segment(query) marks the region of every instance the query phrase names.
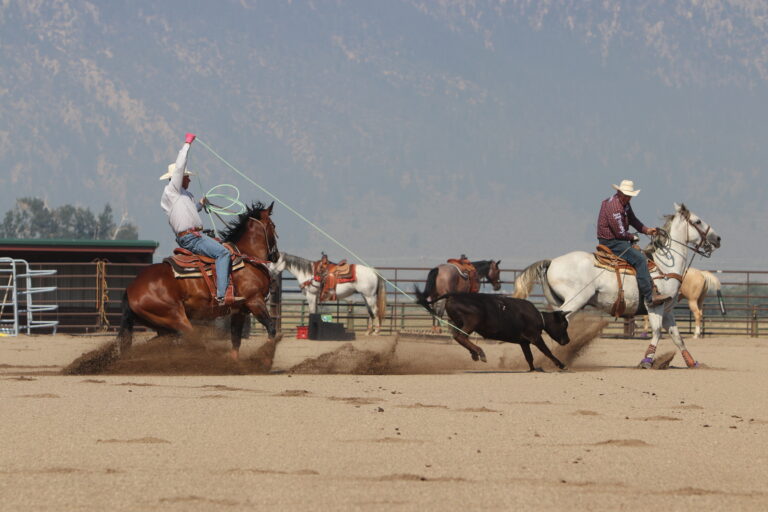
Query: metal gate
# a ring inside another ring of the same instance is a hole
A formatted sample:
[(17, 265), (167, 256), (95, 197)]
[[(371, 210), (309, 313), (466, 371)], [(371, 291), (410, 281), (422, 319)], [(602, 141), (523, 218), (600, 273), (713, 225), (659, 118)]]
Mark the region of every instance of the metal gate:
[(26, 329), (26, 334), (31, 334), (31, 330), (37, 328), (52, 328), (54, 335), (59, 321), (48, 318), (40, 319), (41, 314), (56, 311), (59, 305), (52, 303), (35, 303), (35, 297), (45, 293), (53, 293), (57, 290), (57, 286), (41, 286), (40, 279), (47, 277), (54, 276), (57, 271), (44, 269), (31, 269), (27, 260), (2, 257), (0, 261), (0, 290), (2, 297), (0, 304), (0, 333), (17, 336), (21, 330)]

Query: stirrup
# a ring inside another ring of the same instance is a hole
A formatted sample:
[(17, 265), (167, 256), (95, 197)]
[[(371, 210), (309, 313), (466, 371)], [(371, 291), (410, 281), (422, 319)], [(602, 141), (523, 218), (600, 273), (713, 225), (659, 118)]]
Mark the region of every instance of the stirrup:
[(218, 306), (229, 306), (239, 304), (245, 301), (245, 297), (235, 296), (226, 296), (224, 297), (216, 297), (214, 300)]

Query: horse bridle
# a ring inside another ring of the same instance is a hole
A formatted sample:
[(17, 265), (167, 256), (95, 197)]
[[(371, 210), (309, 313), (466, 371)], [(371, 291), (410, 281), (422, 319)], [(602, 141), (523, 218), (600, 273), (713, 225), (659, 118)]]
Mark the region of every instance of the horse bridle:
[[(654, 246), (661, 247), (668, 245), (668, 241), (673, 241), (684, 246), (699, 255), (708, 258), (710, 257), (714, 249), (709, 241), (708, 242), (707, 236), (712, 227), (708, 225), (705, 230), (701, 228), (691, 220), (689, 213), (684, 217), (688, 224), (696, 230), (700, 237), (699, 241), (695, 247), (690, 245), (689, 242), (688, 232), (686, 230), (686, 238), (685, 242), (681, 242), (670, 237), (668, 232), (662, 228), (657, 228), (657, 230), (660, 234), (658, 242), (654, 240)], [(666, 239), (665, 241), (661, 241), (661, 239)]]
[[(267, 228), (264, 222), (259, 219), (249, 216), (249, 220), (250, 219), (258, 223), (263, 228), (265, 235), (265, 241), (267, 245), (267, 259), (273, 263), (277, 261), (279, 257), (276, 241), (274, 245), (270, 244), (269, 235)], [(276, 240), (278, 237), (274, 223), (272, 223), (274, 236)]]

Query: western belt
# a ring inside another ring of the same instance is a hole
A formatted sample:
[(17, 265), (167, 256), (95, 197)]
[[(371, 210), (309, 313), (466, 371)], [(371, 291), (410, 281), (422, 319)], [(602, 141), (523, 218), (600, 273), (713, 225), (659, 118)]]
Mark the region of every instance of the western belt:
[(177, 238), (182, 238), (182, 237), (192, 233), (196, 233), (200, 232), (204, 228), (200, 227), (194, 227), (187, 230), (180, 232), (177, 234)]

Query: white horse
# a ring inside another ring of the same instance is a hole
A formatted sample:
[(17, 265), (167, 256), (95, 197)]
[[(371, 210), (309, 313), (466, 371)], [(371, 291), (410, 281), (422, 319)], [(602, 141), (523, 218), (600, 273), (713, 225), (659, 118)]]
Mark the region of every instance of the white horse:
[[(362, 295), (366, 304), (369, 316), (366, 334), (380, 334), (382, 323), (385, 317), (387, 304), (385, 282), (372, 267), (356, 264), (356, 280), (352, 282), (339, 283), (336, 287), (336, 295), (339, 300), (347, 297), (356, 292)], [(271, 272), (275, 275), (285, 270), (293, 274), (307, 300), (310, 313), (316, 313), (321, 292), (322, 283), (314, 279), (313, 261), (280, 251), (277, 262), (269, 264)]]
[[(537, 277), (540, 279), (546, 300), (558, 309), (573, 313), (588, 305), (609, 313), (618, 296), (618, 286), (615, 272), (595, 267), (593, 253), (575, 251), (550, 260), (541, 260), (526, 268), (515, 282), (515, 297), (524, 298), (528, 296)], [(659, 243), (652, 257), (658, 268), (651, 275), (660, 293), (677, 298), (683, 275), (688, 264), (687, 258), (689, 250), (708, 257), (714, 249), (720, 247), (721, 237), (706, 223), (684, 206), (675, 204), (675, 213), (667, 218), (665, 229), (668, 237), (659, 237)], [(651, 342), (640, 364), (641, 368), (651, 368), (663, 326), (668, 331), (689, 368), (699, 365), (686, 348), (675, 322), (673, 310), (676, 301), (672, 299), (658, 306), (651, 307), (648, 313), (653, 334)], [(624, 274), (623, 279), (626, 305), (625, 316), (630, 317), (642, 312), (636, 277)]]

